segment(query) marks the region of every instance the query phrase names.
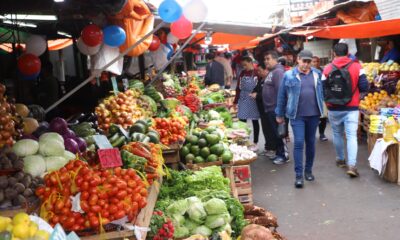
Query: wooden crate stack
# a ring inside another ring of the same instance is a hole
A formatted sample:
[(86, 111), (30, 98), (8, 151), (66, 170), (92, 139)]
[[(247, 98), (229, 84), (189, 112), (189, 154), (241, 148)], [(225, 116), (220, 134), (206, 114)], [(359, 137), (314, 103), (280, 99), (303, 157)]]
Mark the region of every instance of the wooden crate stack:
[(253, 203), (253, 198), (251, 182), (251, 170), (250, 165), (241, 165), (239, 166), (232, 166), (226, 167), (226, 177), (230, 179), (231, 183), (232, 192), (234, 196), (238, 198), (241, 203), (245, 205), (252, 205)]
[(179, 152), (181, 147), (180, 144), (177, 143), (170, 145), (168, 149), (164, 149), (163, 152), (164, 163), (173, 169), (178, 169), (179, 164), (180, 160), (180, 152)]

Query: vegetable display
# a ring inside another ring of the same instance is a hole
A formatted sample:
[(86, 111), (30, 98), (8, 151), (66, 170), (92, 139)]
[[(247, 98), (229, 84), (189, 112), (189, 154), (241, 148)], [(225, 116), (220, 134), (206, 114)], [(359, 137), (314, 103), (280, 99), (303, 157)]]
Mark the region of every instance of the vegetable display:
[(153, 127), (160, 135), (160, 142), (165, 145), (169, 145), (173, 143), (175, 143), (179, 141), (184, 141), (186, 135), (186, 131), (185, 128), (188, 123), (188, 121), (187, 117), (171, 117), (167, 118), (155, 118), (154, 121)]
[[(147, 205), (146, 197), (148, 193), (143, 182), (134, 169), (123, 169), (119, 168), (109, 169), (102, 169), (90, 168), (87, 163), (79, 160), (75, 160), (69, 162), (66, 166), (45, 176), (45, 186), (36, 189), (36, 194), (42, 201), (40, 212), (40, 216), (46, 220), (53, 226), (59, 222), (65, 230), (74, 231), (78, 231), (86, 229), (91, 229), (99, 231), (101, 227), (107, 224), (111, 221), (121, 219), (127, 216), (129, 221), (134, 220), (141, 209)], [(74, 200), (79, 203), (80, 208), (73, 207)]]

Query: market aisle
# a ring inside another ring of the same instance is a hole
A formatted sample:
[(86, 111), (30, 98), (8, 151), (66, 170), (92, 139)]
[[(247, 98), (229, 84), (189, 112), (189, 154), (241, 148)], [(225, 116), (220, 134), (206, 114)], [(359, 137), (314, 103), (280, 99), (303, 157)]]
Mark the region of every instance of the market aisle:
[[(351, 180), (345, 175), (344, 170), (336, 167), (334, 150), (332, 140), (331, 130), (328, 126), (327, 133), (329, 142), (318, 142), (316, 160), (314, 171), (316, 182), (312, 183), (306, 182), (304, 189), (294, 189), (294, 180), (293, 159), (289, 164), (282, 166), (277, 166), (262, 156), (252, 165), (253, 189), (255, 204), (271, 211), (278, 217), (279, 231), (290, 240), (328, 240), (332, 239), (351, 240), (358, 240), (399, 239), (398, 235), (400, 223), (400, 186), (382, 181), (368, 166), (367, 159), (367, 148), (366, 143), (361, 143), (359, 149), (359, 170), (361, 178)], [(292, 149), (292, 142), (289, 148)]]

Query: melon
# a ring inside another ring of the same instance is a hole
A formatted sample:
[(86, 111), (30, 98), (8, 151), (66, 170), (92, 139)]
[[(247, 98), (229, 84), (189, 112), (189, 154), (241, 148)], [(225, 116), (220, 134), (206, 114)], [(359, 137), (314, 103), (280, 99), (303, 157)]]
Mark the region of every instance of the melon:
[(36, 131), (39, 126), (39, 124), (37, 120), (33, 118), (25, 118), (23, 119), (24, 129), (24, 134), (29, 135)]
[(29, 110), (27, 106), (23, 104), (19, 103), (18, 103), (16, 104), (15, 105), (17, 114), (24, 118), (27, 117), (28, 117), (30, 111)]

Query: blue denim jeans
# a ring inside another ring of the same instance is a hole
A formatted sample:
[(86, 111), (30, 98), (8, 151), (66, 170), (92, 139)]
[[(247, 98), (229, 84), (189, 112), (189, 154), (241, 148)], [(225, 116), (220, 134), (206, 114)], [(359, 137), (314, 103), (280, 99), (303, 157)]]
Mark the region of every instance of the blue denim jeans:
[(319, 124), (319, 120), (320, 116), (312, 116), (310, 117), (298, 117), (294, 120), (290, 120), (294, 136), (294, 154), (295, 168), (296, 178), (303, 177), (303, 162), (304, 142), (306, 145), (306, 158), (304, 172), (308, 173), (312, 173), (312, 169), (315, 156), (315, 137), (317, 129)]
[(357, 153), (358, 149), (357, 134), (358, 127), (359, 111), (329, 111), (328, 115), (331, 125), (333, 133), (333, 139), (335, 147), (337, 160), (345, 160), (344, 143), (344, 133), (346, 133), (347, 149), (347, 166), (356, 166), (357, 160)]

